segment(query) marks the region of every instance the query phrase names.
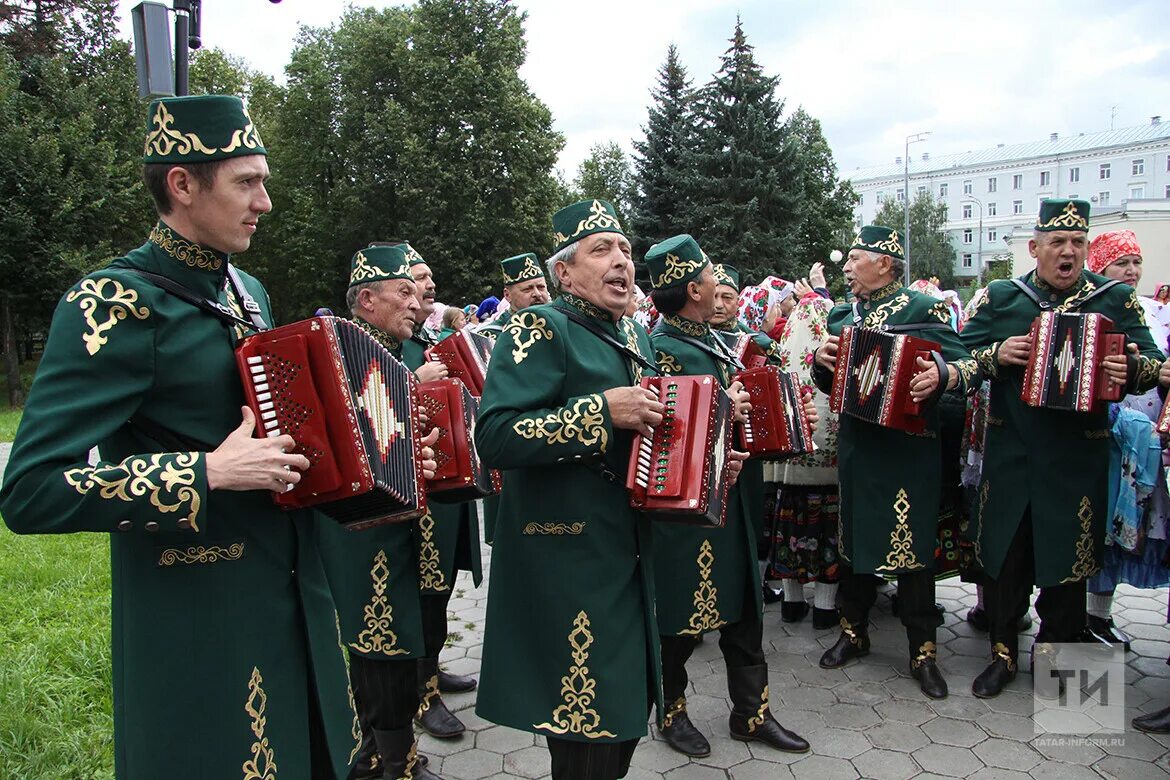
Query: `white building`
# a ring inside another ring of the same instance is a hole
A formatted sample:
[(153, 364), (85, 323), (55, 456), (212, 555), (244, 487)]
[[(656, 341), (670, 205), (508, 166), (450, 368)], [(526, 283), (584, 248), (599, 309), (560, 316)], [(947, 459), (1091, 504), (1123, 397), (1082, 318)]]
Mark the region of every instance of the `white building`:
[[(947, 227), (956, 251), (956, 275), (975, 276), (982, 263), (1009, 251), (1006, 239), (1014, 231), (1031, 230), (1042, 198), (1083, 198), (1092, 202), (1091, 216), (1112, 211), (1130, 201), (1170, 198), (1170, 124), (1155, 116), (1148, 125), (1061, 138), (1055, 132), (1045, 141), (999, 146), (972, 152), (934, 156), (925, 153), (908, 161), (910, 198), (924, 191), (945, 202), (948, 209)], [(857, 225), (869, 223), (887, 198), (903, 203), (906, 165), (900, 156), (891, 164), (858, 168), (848, 176), (861, 199), (854, 212)], [(913, 239), (911, 235), (911, 268), (913, 264)]]

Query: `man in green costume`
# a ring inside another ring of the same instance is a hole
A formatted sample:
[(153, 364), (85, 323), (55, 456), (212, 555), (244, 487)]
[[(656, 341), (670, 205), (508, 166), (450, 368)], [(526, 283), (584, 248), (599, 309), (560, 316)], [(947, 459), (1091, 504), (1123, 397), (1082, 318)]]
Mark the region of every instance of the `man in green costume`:
[[(352, 780), (371, 778), (436, 778), (420, 763), (411, 723), (419, 706), (417, 666), (424, 649), (418, 577), (412, 522), (386, 524), (355, 532), (330, 523), (319, 525), (319, 542), (324, 565), (338, 611), (342, 641), (349, 653), (350, 674), (366, 742)], [(346, 301), (354, 322), (400, 360), (402, 342), (411, 336), (419, 303), (405, 250), (400, 246), (373, 246), (357, 252), (352, 260)]]
[[(417, 720), (421, 728), (434, 737), (446, 739), (460, 736), (465, 730), (464, 724), (448, 708), (442, 698), (441, 693), (472, 691), (478, 684), (474, 677), (451, 674), (439, 668), (438, 658), (448, 636), (447, 607), (458, 570), (471, 571), (475, 586), (479, 585), (482, 577), (478, 518), (474, 501), (453, 504), (429, 503), (427, 513), (416, 521), (416, 545), (422, 601), (422, 616), (425, 651), (418, 664), (418, 681), (421, 700)], [(409, 261), (419, 307), (414, 313), (415, 321), (413, 332), (402, 344), (403, 361), (423, 383), (447, 376), (445, 364), (425, 359), (424, 351), (437, 342), (437, 335), (424, 326), (424, 322), (434, 310), (436, 286), (431, 269), (424, 259), (407, 243), (400, 243)]]
[[(269, 495), (297, 483), (308, 459), (288, 452), (294, 445), (292, 437), (253, 438), (255, 419), (246, 406), (233, 348), (245, 330), (166, 291), (139, 272), (158, 275), (248, 322), (254, 316), (272, 324), (268, 296), (257, 279), (229, 267), (230, 254), (247, 250), (261, 214), (269, 213), (266, 150), (240, 99), (224, 95), (156, 99), (149, 108), (143, 173), (160, 218), (145, 244), (77, 282), (58, 304), (0, 494), (0, 513), (17, 533), (103, 532), (111, 535), (115, 775), (122, 780), (245, 777), (294, 779), (345, 778), (360, 741), (334, 609), (315, 539), (318, 524), (334, 522), (310, 511), (283, 512)], [(87, 454), (96, 445), (99, 459), (91, 466)]]
[[(514, 314), (532, 306), (548, 303), (550, 299), (544, 273), (536, 255), (531, 252), (501, 260), (501, 268), (504, 281), (503, 295), (509, 304), (509, 309), (476, 330), (495, 341)], [(493, 541), (500, 501), (499, 494), (484, 498), (483, 507), (485, 540), (490, 545)]]
[(1032, 586), (1041, 587), (1035, 606), (1041, 622), (1033, 652), (1050, 652), (1052, 643), (1075, 641), (1086, 625), (1086, 581), (1100, 566), (1108, 501), (1110, 422), (1106, 409), (1086, 414), (1030, 407), (1021, 400), (1023, 369), (1031, 352), (1030, 326), (1042, 310), (1106, 314), (1141, 354), (1106, 359), (1106, 371), (1129, 392), (1142, 393), (1156, 385), (1163, 354), (1145, 326), (1142, 309), (1133, 288), (1085, 271), (1089, 209), (1086, 201), (1045, 199), (1029, 247), (1037, 267), (1019, 279), (994, 281), (961, 334), (991, 385), (982, 476), (972, 520), (975, 558), (987, 575), (983, 593), (994, 660), (974, 681), (973, 692), (978, 697), (995, 697), (1016, 674), (1018, 650), (1017, 620), (1027, 612)]
[(477, 713), (489, 721), (546, 736), (555, 780), (608, 780), (625, 775), (638, 740), (645, 735), (649, 702), (661, 703), (650, 523), (631, 508), (624, 484), (634, 430), (646, 433), (661, 421), (663, 408), (651, 392), (636, 386), (645, 371), (654, 371), (647, 334), (622, 317), (634, 288), (630, 246), (610, 205), (602, 200), (587, 200), (559, 210), (552, 219), (557, 241), (553, 267), (563, 293), (556, 301), (516, 313), (498, 338), (486, 384), (475, 441), (486, 465), (507, 471), (494, 543)]
[[(762, 647), (762, 600), (756, 552), (759, 519), (750, 517), (753, 501), (738, 484), (728, 492), (725, 526), (717, 528), (662, 522), (655, 523), (657, 619), (662, 650), (663, 694), (668, 708), (660, 731), (674, 750), (697, 758), (710, 754), (709, 742), (690, 720), (686, 707), (687, 674), (685, 665), (704, 633), (719, 629), (720, 647), (727, 667), (728, 689), (732, 704), (728, 727), (733, 740), (759, 741), (786, 752), (807, 752), (808, 742), (779, 724), (770, 711), (767, 668)], [(650, 336), (660, 372), (669, 375), (711, 375), (732, 397), (738, 420), (750, 409), (749, 396), (738, 381), (733, 382), (734, 358), (706, 323), (714, 312), (716, 281), (710, 262), (691, 235), (682, 234), (652, 246), (645, 258), (653, 287), (652, 298), (663, 318)]]
[[(848, 414), (841, 414), (839, 436), (840, 525), (837, 544), (843, 565), (838, 594), (842, 632), (835, 645), (821, 656), (820, 666), (833, 669), (869, 652), (868, 616), (876, 597), (878, 574), (897, 576), (901, 620), (907, 631), (911, 672), (927, 697), (944, 698), (948, 688), (937, 663), (936, 630), (943, 620), (935, 608), (934, 554), (937, 543), (937, 522), (941, 485), (941, 459), (937, 408), (926, 407), (927, 432), (921, 436), (871, 423)], [(926, 401), (942, 387), (965, 395), (978, 368), (949, 325), (950, 313), (945, 303), (903, 287), (903, 254), (898, 231), (871, 224), (862, 228), (851, 247), (843, 271), (857, 302), (835, 306), (828, 315), (829, 339), (815, 355), (814, 380), (822, 392), (831, 392), (840, 333), (847, 325), (915, 336), (938, 343), (948, 374), (940, 378), (938, 367), (919, 357), (919, 373), (911, 380), (910, 393), (915, 400)]]

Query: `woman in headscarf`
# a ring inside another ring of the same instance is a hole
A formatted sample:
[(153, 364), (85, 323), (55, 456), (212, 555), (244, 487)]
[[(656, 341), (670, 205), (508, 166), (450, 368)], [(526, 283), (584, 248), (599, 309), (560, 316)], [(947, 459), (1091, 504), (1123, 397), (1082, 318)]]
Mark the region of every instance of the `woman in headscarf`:
[(480, 322), (486, 322), (496, 313), (500, 302), (498, 298), (494, 296), (489, 296), (483, 300), (477, 309), (476, 316)]
[(795, 287), (792, 283), (775, 276), (768, 276), (759, 284), (768, 294), (767, 310), (760, 330), (777, 342), (781, 339), (788, 317), (796, 305)]

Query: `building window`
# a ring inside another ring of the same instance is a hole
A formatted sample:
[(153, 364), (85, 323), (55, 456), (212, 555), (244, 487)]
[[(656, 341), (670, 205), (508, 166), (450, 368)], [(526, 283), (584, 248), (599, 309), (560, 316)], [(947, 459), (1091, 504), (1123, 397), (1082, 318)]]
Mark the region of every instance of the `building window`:
[(988, 229), (987, 236), (987, 242), (995, 242), (998, 238), (998, 234), (997, 229)]
[(1099, 193), (1098, 197), (1098, 201), (1100, 205), (1104, 206), (1109, 204), (1110, 196), (1110, 192), (1104, 191)]
[(1051, 175), (1050, 171), (1041, 171), (1040, 174), (1039, 186), (1043, 187), (1050, 186)]
[(1022, 174), (1015, 174), (1012, 178), (1012, 186), (1013, 190), (1018, 190), (1022, 189), (1023, 185), (1023, 178)]
[(1079, 167), (1073, 167), (1069, 169), (1069, 183), (1076, 183), (1080, 181), (1079, 173)]
[(1129, 195), (1130, 199), (1141, 199), (1145, 197), (1144, 190), (1144, 186), (1136, 186), (1130, 188), (1130, 193)]
[(968, 195), (972, 194), (972, 180), (965, 180), (963, 183), (963, 194)]
[(904, 189), (900, 188), (896, 190), (896, 200), (899, 202), (903, 202), (905, 199), (905, 194)]
[(987, 212), (987, 216), (991, 217), (997, 215), (997, 204), (994, 202), (989, 202), (986, 206)]
[(1018, 215), (1023, 213), (1023, 202), (1020, 200), (1013, 200), (1013, 214)]
[(876, 193), (876, 200), (877, 204), (882, 204), (886, 201), (885, 191), (880, 191)]
[(1139, 159), (1132, 160), (1132, 175), (1137, 176), (1144, 175), (1144, 158)]
[(1107, 180), (1111, 178), (1111, 163), (1102, 163), (1099, 167), (1099, 180)]
[(1167, 185), (1165, 189), (1165, 193), (1164, 197), (1168, 199), (1170, 199), (1170, 185)]
[(971, 244), (973, 240), (973, 231), (970, 229), (965, 229), (963, 232), (963, 244)]
[(962, 253), (962, 268), (968, 269), (973, 267), (973, 257), (971, 253)]
[(962, 219), (968, 219), (972, 218), (972, 208), (971, 204), (962, 204)]
[(987, 192), (991, 193), (997, 191), (997, 178), (991, 176), (988, 180), (987, 188)]
[(939, 187), (939, 197), (943, 198), (947, 197), (949, 188), (947, 183), (942, 183)]
[(917, 189), (918, 196), (925, 195), (927, 191), (927, 187), (924, 185), (920, 185)]
[(864, 193), (863, 193), (859, 195), (859, 206), (864, 206), (865, 202), (865, 197)]

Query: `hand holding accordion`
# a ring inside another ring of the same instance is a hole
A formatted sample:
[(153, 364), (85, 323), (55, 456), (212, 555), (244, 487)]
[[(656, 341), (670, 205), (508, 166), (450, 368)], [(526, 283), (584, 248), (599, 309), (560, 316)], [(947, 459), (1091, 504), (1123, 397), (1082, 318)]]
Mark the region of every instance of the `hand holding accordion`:
[(1083, 412), (1094, 411), (1106, 402), (1120, 400), (1124, 388), (1109, 378), (1104, 369), (1104, 358), (1111, 355), (1125, 355), (1125, 334), (1113, 331), (1113, 320), (1099, 313), (1043, 312), (1034, 320), (1029, 333), (1032, 342), (1031, 355), (1026, 366), (1021, 397), (1028, 406)]
[(482, 396), (484, 383), (494, 342), (489, 338), (464, 328), (455, 332), (438, 343), (428, 348), (424, 353), (427, 360), (440, 362), (447, 366), (449, 377), (460, 380), (466, 385), (471, 394), (477, 398)]
[(801, 455), (814, 451), (813, 430), (802, 399), (799, 378), (795, 373), (783, 373), (775, 366), (765, 365), (736, 373), (735, 379), (741, 382), (751, 397), (751, 408), (746, 421), (735, 426), (740, 449), (748, 452), (750, 457), (774, 458)]

